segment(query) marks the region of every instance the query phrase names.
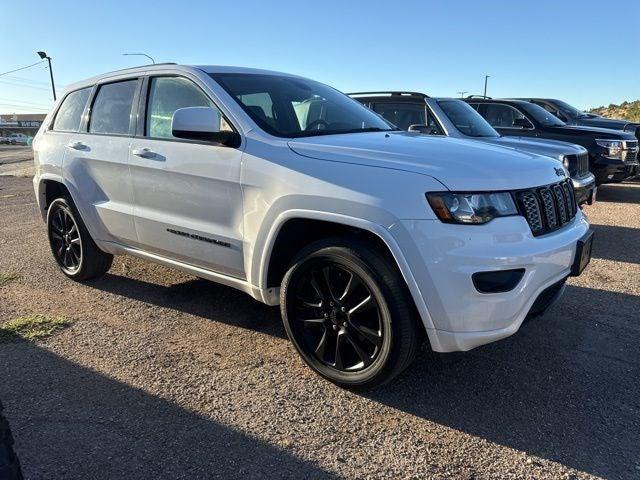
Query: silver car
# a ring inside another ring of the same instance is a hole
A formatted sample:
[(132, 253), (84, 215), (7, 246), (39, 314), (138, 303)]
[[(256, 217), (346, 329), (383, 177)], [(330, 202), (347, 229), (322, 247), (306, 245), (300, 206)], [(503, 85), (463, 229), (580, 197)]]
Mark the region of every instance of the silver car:
[(421, 93), (411, 92), (365, 92), (348, 94), (353, 98), (359, 101), (375, 111), (387, 120), (405, 130), (431, 135), (437, 135), (476, 140), (517, 150), (551, 157), (560, 161), (570, 174), (579, 204), (594, 203), (597, 189), (594, 176), (589, 170), (589, 159), (587, 150), (581, 146), (561, 141), (514, 136), (505, 137), (500, 135), (490, 124), (467, 103), (453, 98), (434, 98)]

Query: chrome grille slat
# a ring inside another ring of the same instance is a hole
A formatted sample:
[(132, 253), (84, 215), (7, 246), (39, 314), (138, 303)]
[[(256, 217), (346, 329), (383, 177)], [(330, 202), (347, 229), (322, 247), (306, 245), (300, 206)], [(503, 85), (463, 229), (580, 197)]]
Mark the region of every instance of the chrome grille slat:
[(588, 153), (586, 153), (578, 155), (578, 175), (582, 176), (583, 175), (587, 174), (589, 171), (589, 160)]
[(534, 236), (542, 235), (562, 227), (573, 219), (577, 210), (577, 206), (571, 180), (568, 179), (562, 182), (539, 188), (519, 191), (514, 193), (518, 208), (527, 221)]

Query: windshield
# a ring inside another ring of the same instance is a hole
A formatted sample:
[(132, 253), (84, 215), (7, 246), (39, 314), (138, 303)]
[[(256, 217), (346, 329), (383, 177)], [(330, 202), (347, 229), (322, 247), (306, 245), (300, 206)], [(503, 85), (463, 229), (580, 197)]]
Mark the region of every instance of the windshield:
[(215, 73), (209, 75), (231, 95), (260, 128), (273, 135), (281, 137), (299, 137), (348, 133), (397, 130), (398, 129), (356, 101), (326, 85), (307, 79), (277, 75), (233, 73)]
[(566, 125), (564, 122), (546, 110), (538, 105), (531, 103), (523, 103), (522, 108), (529, 114), (539, 123), (544, 126), (549, 127), (558, 126), (562, 126)]
[(556, 106), (560, 112), (565, 114), (569, 118), (588, 116), (586, 113), (570, 105), (565, 102), (558, 100), (553, 100), (552, 102), (554, 106)]
[(438, 101), (438, 104), (457, 129), (465, 135), (472, 137), (499, 137), (499, 135), (484, 118), (469, 105), (465, 102), (458, 100), (451, 99)]

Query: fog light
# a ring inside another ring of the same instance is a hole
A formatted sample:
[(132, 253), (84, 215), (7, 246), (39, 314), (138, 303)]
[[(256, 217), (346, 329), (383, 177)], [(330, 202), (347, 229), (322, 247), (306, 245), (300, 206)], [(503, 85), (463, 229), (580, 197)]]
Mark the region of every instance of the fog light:
[(477, 272), (472, 275), (472, 280), (476, 289), (481, 293), (503, 293), (513, 290), (518, 284), (522, 278), (525, 272), (524, 268), (518, 269), (485, 272)]

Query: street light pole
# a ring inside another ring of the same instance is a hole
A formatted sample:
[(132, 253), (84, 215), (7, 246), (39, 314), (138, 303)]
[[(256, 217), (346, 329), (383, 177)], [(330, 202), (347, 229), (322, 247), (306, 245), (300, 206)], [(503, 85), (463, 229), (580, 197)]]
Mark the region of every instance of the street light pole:
[(149, 55), (144, 53), (124, 53), (121, 55), (126, 56), (144, 56), (148, 58), (154, 64), (155, 64), (155, 60)]
[(462, 98), (464, 98), (464, 94), (468, 93), (468, 91), (460, 91), (456, 92), (461, 95), (459, 96)]
[(490, 77), (489, 75), (485, 75), (484, 90), (484, 97), (486, 100), (487, 96), (487, 86), (488, 78)]
[(39, 51), (37, 53), (40, 57), (42, 59), (46, 59), (48, 62), (49, 69), (53, 96), (54, 101), (56, 101), (56, 94), (54, 80), (52, 70), (51, 58), (45, 53), (47, 52)]

